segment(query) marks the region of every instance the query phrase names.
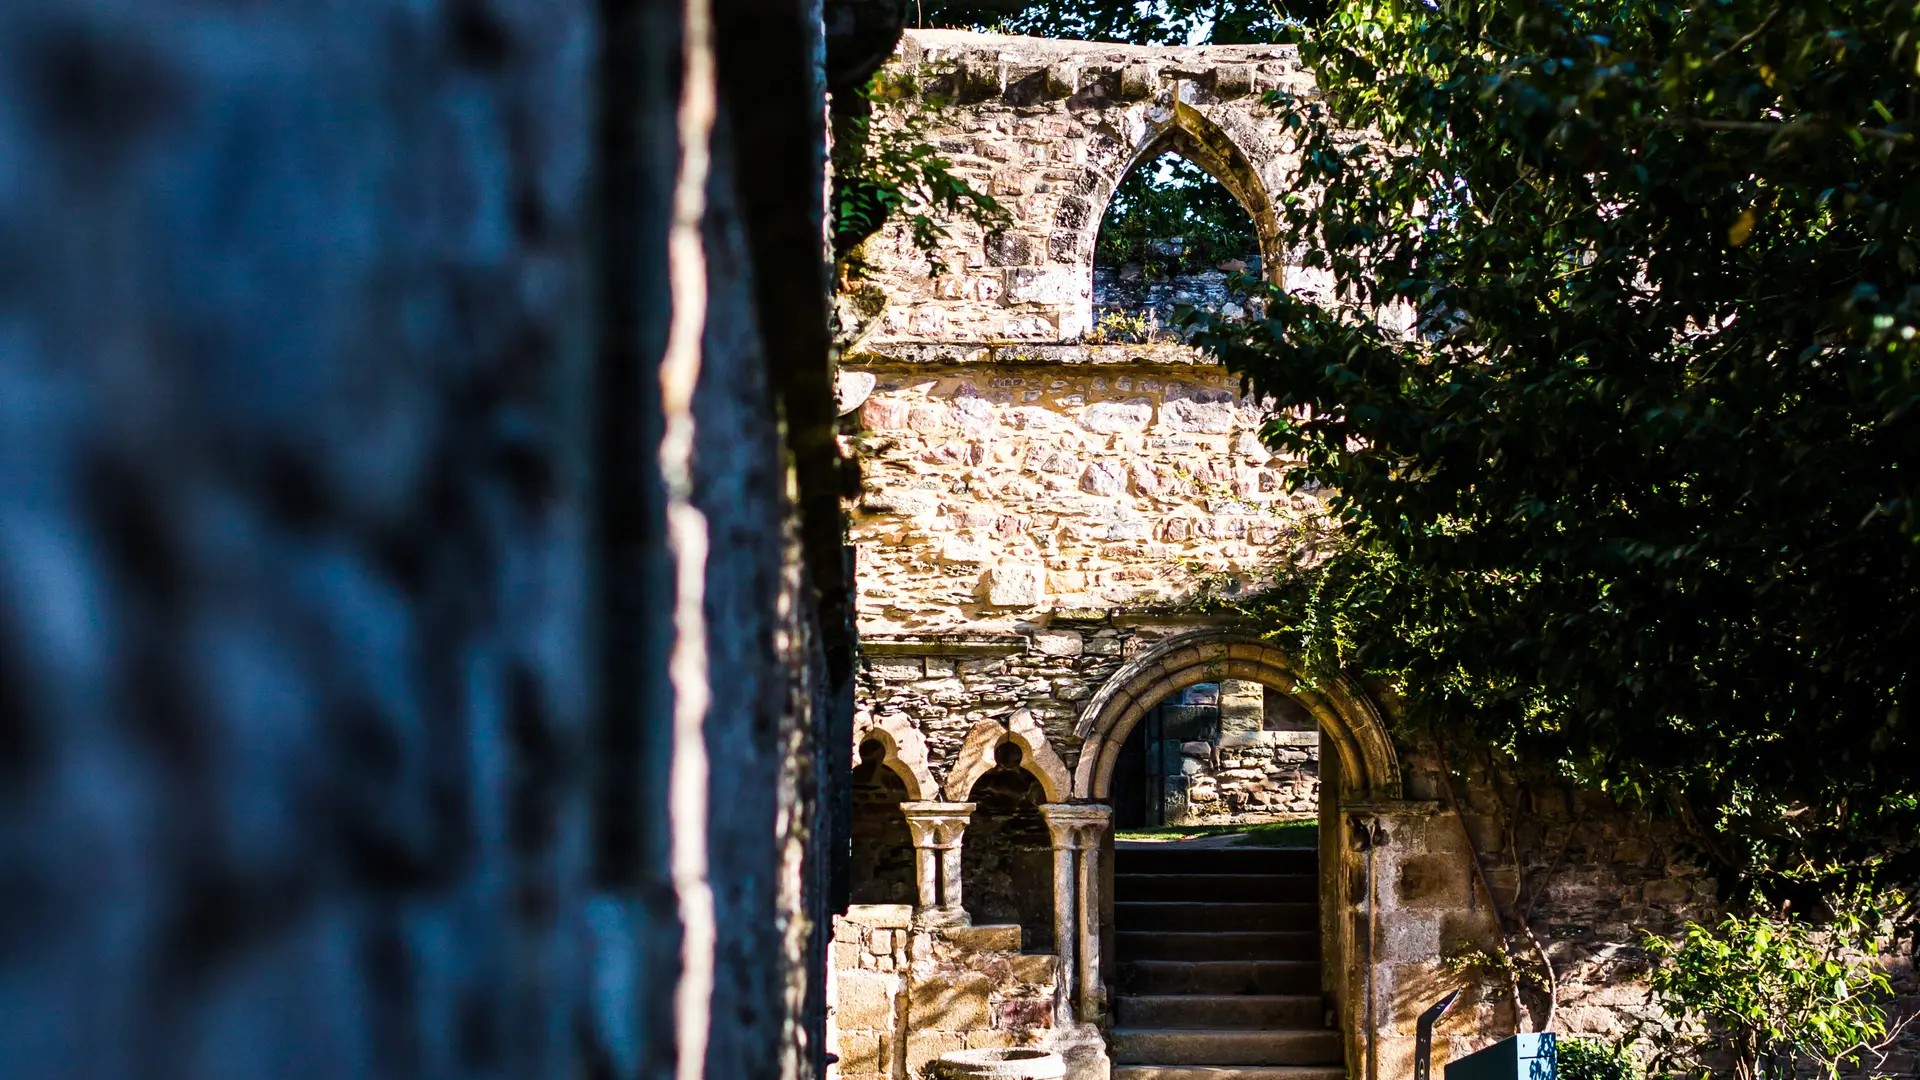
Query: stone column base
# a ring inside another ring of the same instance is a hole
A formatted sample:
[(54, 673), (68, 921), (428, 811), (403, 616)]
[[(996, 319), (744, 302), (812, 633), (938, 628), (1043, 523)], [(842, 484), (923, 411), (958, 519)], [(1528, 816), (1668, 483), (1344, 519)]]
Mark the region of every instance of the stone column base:
[(1110, 1080), (1112, 1066), (1103, 1035), (1096, 1026), (1089, 1024), (1075, 1024), (1070, 1026), (1054, 1028), (1042, 1045), (1044, 1049), (1060, 1054), (1066, 1064), (1065, 1080)]
[(970, 918), (964, 908), (934, 907), (916, 911), (912, 917), (912, 926), (916, 929), (927, 929), (965, 927), (970, 925)]

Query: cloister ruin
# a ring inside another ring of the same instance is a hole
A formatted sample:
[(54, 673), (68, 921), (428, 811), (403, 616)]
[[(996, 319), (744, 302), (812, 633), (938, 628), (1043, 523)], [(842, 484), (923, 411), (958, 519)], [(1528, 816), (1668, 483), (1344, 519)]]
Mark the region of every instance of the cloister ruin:
[[(1557, 970), (1558, 1027), (1571, 1032), (1614, 1030), (1635, 1003), (1633, 927), (1670, 920), (1712, 901), (1713, 885), (1656, 831), (1583, 794), (1529, 792), (1522, 822), (1481, 783), (1454, 797), (1433, 740), (1403, 729), (1380, 689), (1315, 678), (1252, 630), (1195, 611), (1201, 591), (1253, 589), (1279, 561), (1310, 550), (1323, 514), (1318, 496), (1288, 492), (1258, 430), (1266, 414), (1229, 373), (1178, 341), (1091, 344), (1094, 240), (1111, 193), (1128, 171), (1173, 150), (1219, 179), (1250, 213), (1267, 281), (1309, 292), (1327, 284), (1280, 245), (1272, 207), (1294, 170), (1284, 109), (1265, 102), (1266, 92), (1313, 93), (1291, 46), (1154, 48), (910, 30), (892, 71), (949, 103), (936, 114), (940, 150), (1011, 212), (1004, 229), (953, 226), (936, 275), (899, 225), (865, 244), (862, 314), (840, 362), (841, 405), (865, 479), (853, 520), (863, 670), (852, 749), (866, 771), (856, 799), (854, 905), (834, 930), (831, 1038), (841, 1080), (905, 1080), (953, 1049), (1035, 1044), (1063, 1052), (1073, 1077), (1403, 1077), (1411, 1074), (1416, 1016), (1501, 945), (1498, 914), (1534, 875), (1528, 914)], [(1296, 926), (1273, 894), (1221, 895), (1210, 909), (1178, 884), (1172, 856), (1144, 854), (1116, 880), (1115, 777), (1128, 737), (1162, 701), (1193, 686), (1217, 687), (1222, 717), (1212, 742), (1186, 743), (1183, 820), (1247, 820), (1315, 804), (1315, 849), (1218, 857), (1214, 877), (1276, 887), (1311, 874)], [(1517, 1026), (1516, 1003), (1477, 989), (1440, 1029), (1437, 1057), (1476, 1047)], [(1255, 938), (1293, 950), (1256, 960), (1209, 950), (1200, 930)], [(1197, 952), (1179, 955), (1154, 935), (1186, 935)]]

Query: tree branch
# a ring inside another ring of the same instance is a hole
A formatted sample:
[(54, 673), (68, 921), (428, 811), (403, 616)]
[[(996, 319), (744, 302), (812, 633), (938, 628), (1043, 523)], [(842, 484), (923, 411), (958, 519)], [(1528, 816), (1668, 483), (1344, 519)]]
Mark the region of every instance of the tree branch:
[(1783, 12), (1785, 5), (1776, 5), (1760, 24), (1747, 34), (1739, 38), (1732, 44), (1711, 59), (1710, 64), (1717, 64), (1728, 58), (1756, 40), (1766, 32)]
[[(1718, 131), (1774, 135), (1795, 130), (1817, 131), (1826, 127), (1825, 122), (1808, 118), (1785, 121), (1746, 121), (1664, 117), (1644, 117), (1640, 122), (1643, 126), (1706, 131)], [(1914, 133), (1893, 131), (1856, 125), (1839, 125), (1840, 130), (1849, 131), (1897, 145), (1911, 144), (1915, 139)]]

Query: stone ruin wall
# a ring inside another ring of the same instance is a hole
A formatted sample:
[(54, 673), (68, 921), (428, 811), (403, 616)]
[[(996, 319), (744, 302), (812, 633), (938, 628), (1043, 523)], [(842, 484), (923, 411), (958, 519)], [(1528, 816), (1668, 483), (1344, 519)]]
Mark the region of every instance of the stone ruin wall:
[(1211, 739), (1169, 741), (1164, 750), (1169, 772), (1181, 775), (1176, 787), (1179, 812), (1177, 820), (1169, 805), (1168, 825), (1244, 824), (1313, 817), (1318, 810), (1320, 738), (1316, 723), (1294, 701), (1255, 682), (1224, 679), (1218, 686), (1218, 730)]
[(833, 1068), (837, 1076), (890, 1080), (921, 1077), (927, 1062), (953, 1050), (1036, 1045), (1051, 1028), (1056, 959), (1050, 955), (1021, 953), (1018, 927), (990, 926), (931, 929), (913, 927), (909, 905), (856, 905), (834, 920), (829, 1005), (839, 1062)]
[(957, 632), (1006, 632), (1040, 612), (1096, 615), (1113, 610), (1164, 608), (1211, 586), (1231, 591), (1250, 584), (1311, 541), (1325, 513), (1317, 497), (1283, 491), (1282, 465), (1257, 438), (1264, 413), (1223, 369), (1198, 363), (1189, 351), (1177, 346), (1098, 346), (1062, 349), (1009, 363), (1001, 350), (985, 347), (950, 353), (950, 363), (907, 366), (866, 357), (850, 357), (845, 368), (871, 390), (858, 411), (865, 485), (854, 516), (863, 636)]
[[(885, 305), (869, 327), (872, 345), (962, 342), (1057, 342), (1078, 340), (1092, 325), (1093, 245), (1108, 199), (1131, 168), (1172, 148), (1213, 174), (1248, 207), (1265, 250), (1277, 235), (1265, 193), (1285, 190), (1296, 167), (1283, 113), (1261, 104), (1268, 90), (1307, 94), (1313, 89), (1293, 46), (1148, 47), (984, 35), (955, 31), (909, 31), (888, 71), (949, 103), (933, 113), (937, 147), (959, 174), (1006, 205), (1013, 222), (989, 236), (978, 226), (957, 220), (934, 259), (950, 268), (938, 276), (903, 228), (892, 226), (864, 244), (865, 283)], [(1290, 259), (1262, 250), (1271, 267), (1298, 289), (1320, 280)], [(925, 98), (911, 98), (892, 109), (923, 109)]]
[[(867, 243), (868, 289), (884, 293), (841, 363), (848, 446), (862, 461), (863, 485), (852, 515), (864, 659), (855, 725), (911, 732), (935, 800), (974, 730), (1028, 714), (1068, 771), (1079, 762), (1076, 724), (1095, 693), (1128, 661), (1209, 621), (1182, 606), (1205, 589), (1250, 589), (1286, 560), (1311, 554), (1325, 524), (1320, 496), (1285, 492), (1280, 461), (1257, 438), (1266, 411), (1225, 371), (1178, 344), (1088, 344), (1094, 234), (1106, 199), (1130, 165), (1171, 146), (1205, 158), (1223, 132), (1247, 160), (1212, 165), (1278, 190), (1291, 169), (1275, 112), (1257, 104), (1262, 88), (1308, 89), (1290, 48), (1146, 49), (914, 30), (895, 62), (957, 98), (938, 142), (964, 174), (1006, 199), (1014, 225), (994, 237), (957, 222), (941, 256), (951, 271), (935, 278), (896, 226)], [(1553, 783), (1525, 784), (1455, 764), (1459, 817), (1449, 810), (1438, 748), (1418, 734), (1396, 733), (1406, 799), (1372, 809), (1387, 831), (1373, 868), (1382, 925), (1373, 949), (1380, 1075), (1410, 1074), (1416, 1014), (1458, 985), (1470, 993), (1439, 1028), (1440, 1061), (1514, 1030), (1513, 1005), (1472, 952), (1498, 949), (1485, 891), (1471, 868), (1476, 851), (1500, 911), (1526, 917), (1557, 973), (1559, 1031), (1620, 1034), (1644, 1005), (1640, 929), (1667, 932), (1713, 911), (1716, 885), (1669, 827)], [(932, 1050), (915, 1051), (914, 979), (951, 986), (1008, 950), (941, 945), (950, 932), (889, 928), (888, 949), (876, 949), (879, 909), (860, 908), (838, 925), (835, 954), (841, 1080), (904, 1080)], [(1205, 768), (1219, 794), (1227, 781), (1269, 784), (1289, 745), (1265, 731), (1235, 747), (1225, 737)], [(988, 999), (925, 1028), (956, 1047), (974, 1038), (1045, 1042), (1044, 1024), (1009, 1024)], [(1342, 889), (1355, 905), (1369, 894), (1361, 856), (1341, 854)], [(1293, 290), (1315, 290), (1313, 277), (1274, 258), (1275, 276)], [(1362, 984), (1359, 954), (1326, 958)], [(1546, 1015), (1538, 992), (1524, 991), (1533, 1024)], [(1527, 965), (1527, 936), (1515, 933), (1513, 948)]]

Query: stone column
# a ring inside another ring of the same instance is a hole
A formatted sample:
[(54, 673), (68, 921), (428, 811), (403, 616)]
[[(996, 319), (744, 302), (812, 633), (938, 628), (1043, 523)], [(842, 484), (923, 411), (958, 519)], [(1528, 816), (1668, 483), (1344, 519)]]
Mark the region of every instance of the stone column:
[(968, 920), (962, 903), (962, 875), (961, 856), (963, 835), (975, 803), (929, 802), (902, 802), (901, 807), (907, 821), (915, 848), (919, 900), (915, 918), (922, 925), (966, 925)]
[(1079, 1020), (1089, 1023), (1098, 1022), (1105, 994), (1099, 978), (1100, 934), (1099, 886), (1099, 854), (1112, 809), (1103, 804), (1048, 804), (1039, 808), (1050, 829), (1054, 848), (1055, 929), (1058, 964), (1056, 1011), (1062, 1023), (1072, 1022), (1075, 1001)]

